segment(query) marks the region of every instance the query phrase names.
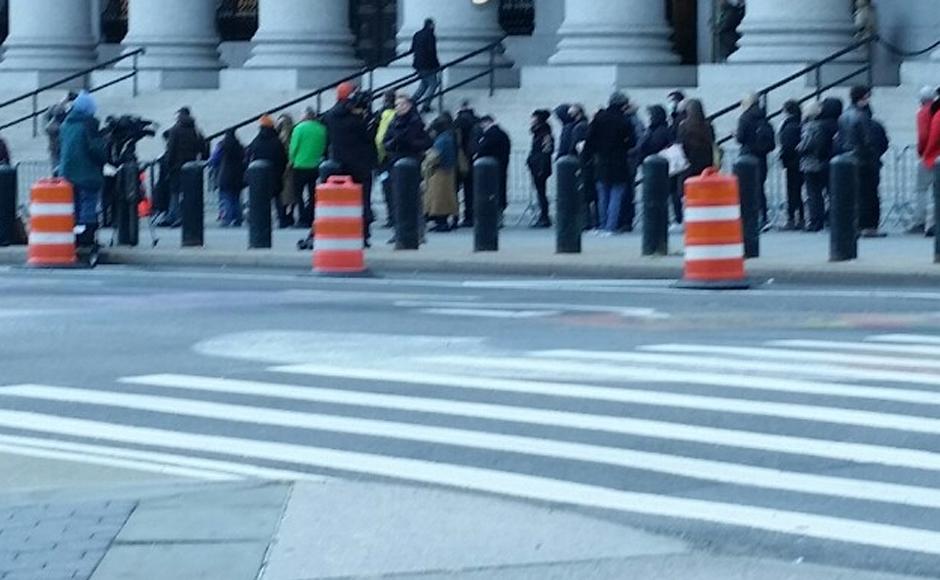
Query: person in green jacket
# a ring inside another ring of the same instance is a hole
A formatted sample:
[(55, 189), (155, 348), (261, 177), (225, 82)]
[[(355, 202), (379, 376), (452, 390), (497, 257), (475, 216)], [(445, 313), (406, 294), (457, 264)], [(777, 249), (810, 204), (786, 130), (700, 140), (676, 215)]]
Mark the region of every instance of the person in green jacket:
[[(315, 220), (316, 188), (319, 177), (319, 166), (323, 162), (327, 146), (327, 127), (318, 120), (316, 112), (312, 108), (308, 108), (305, 112), (303, 119), (293, 130), (291, 138), (289, 154), (289, 162), (293, 172), (293, 182), (295, 199), (302, 205), (299, 226), (309, 230)], [(308, 190), (308, 197), (304, 197), (304, 190)]]
[(103, 169), (108, 160), (107, 144), (100, 131), (99, 121), (95, 116), (97, 109), (96, 103), (90, 94), (84, 91), (76, 97), (68, 114), (60, 127), (60, 173), (62, 178), (70, 182), (74, 188), (75, 222), (77, 226), (84, 226), (84, 231), (80, 236), (79, 245), (92, 245), (98, 225), (98, 209), (104, 184)]

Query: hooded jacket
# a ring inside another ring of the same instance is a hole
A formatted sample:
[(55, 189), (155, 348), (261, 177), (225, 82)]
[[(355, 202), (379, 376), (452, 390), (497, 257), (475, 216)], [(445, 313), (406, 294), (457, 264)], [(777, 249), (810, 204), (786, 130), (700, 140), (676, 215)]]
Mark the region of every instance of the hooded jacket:
[(586, 154), (593, 156), (595, 164), (595, 174), (598, 181), (610, 184), (626, 184), (630, 179), (630, 173), (629, 155), (637, 140), (633, 125), (626, 117), (621, 107), (612, 106), (598, 112), (594, 119), (589, 126), (585, 147)]
[(861, 166), (872, 166), (877, 163), (878, 157), (873, 140), (873, 130), (870, 116), (864, 109), (851, 105), (841, 116), (838, 123), (838, 151), (842, 153), (852, 153)]
[(71, 182), (76, 188), (100, 191), (104, 186), (103, 169), (108, 160), (107, 145), (99, 129), (99, 121), (95, 118), (96, 108), (90, 96), (82, 94), (75, 101), (71, 110), (60, 127), (60, 173), (63, 178)]
[(566, 104), (562, 104), (554, 110), (555, 117), (563, 124), (563, 126), (558, 143), (557, 158), (559, 159), (565, 156), (572, 155), (578, 156), (577, 145), (581, 143), (586, 139), (589, 123), (585, 118), (573, 119), (569, 113), (570, 105)]
[(785, 167), (798, 166), (800, 157), (797, 149), (801, 139), (801, 120), (798, 116), (792, 115), (788, 115), (781, 125), (778, 136), (778, 140), (780, 144), (780, 158)]
[(650, 123), (641, 140), (639, 151), (639, 161), (641, 162), (648, 157), (659, 153), (669, 147), (672, 143), (672, 132), (668, 124), (668, 116), (666, 111), (661, 105), (655, 105), (649, 108)]
[(344, 171), (351, 173), (356, 180), (361, 183), (365, 176), (376, 167), (378, 156), (375, 145), (375, 135), (371, 132), (368, 119), (363, 114), (358, 114), (352, 110), (352, 105), (349, 101), (339, 103), (327, 113), (325, 120), (329, 142), (329, 152), (330, 158), (340, 164)]
[(546, 178), (552, 175), (552, 157), (555, 145), (551, 127), (547, 122), (540, 122), (532, 128), (532, 140), (530, 150), (527, 159), (527, 165), (532, 175), (538, 178)]
[(220, 191), (230, 193), (239, 193), (244, 187), (244, 176), (246, 171), (245, 158), (245, 149), (234, 134), (226, 134), (222, 141), (210, 159), (209, 164), (218, 170), (218, 186)]
[(414, 158), (420, 162), (425, 153), (433, 143), (426, 130), (423, 122), (417, 110), (413, 108), (405, 115), (396, 115), (388, 129), (384, 142), (385, 149), (392, 164), (404, 158)]
[(838, 99), (828, 98), (822, 104), (820, 115), (814, 119), (808, 119), (803, 124), (801, 132), (801, 140), (796, 152), (800, 155), (800, 169), (805, 173), (813, 173), (825, 171), (835, 153), (835, 137), (838, 131), (838, 120), (842, 112), (842, 103)]
[(755, 103), (743, 113), (740, 117), (736, 134), (736, 138), (740, 146), (740, 155), (751, 155), (765, 159), (769, 152), (760, 148), (760, 139), (758, 135), (762, 125), (764, 125), (768, 122), (765, 110), (759, 105)]
[(275, 128), (271, 127), (262, 126), (259, 130), (258, 134), (248, 147), (246, 154), (248, 163), (260, 160), (269, 162), (272, 166), (278, 183), (286, 170), (288, 163), (288, 158), (283, 144)]
[(170, 129), (167, 147), (167, 161), (169, 169), (175, 172), (180, 170), (185, 163), (208, 158), (206, 153), (207, 143), (196, 127), (195, 118), (184, 114), (179, 117), (176, 124)]
[(297, 169), (318, 169), (323, 160), (327, 145), (327, 129), (319, 120), (307, 119), (295, 126), (291, 134), (289, 150), (289, 159), (292, 166)]

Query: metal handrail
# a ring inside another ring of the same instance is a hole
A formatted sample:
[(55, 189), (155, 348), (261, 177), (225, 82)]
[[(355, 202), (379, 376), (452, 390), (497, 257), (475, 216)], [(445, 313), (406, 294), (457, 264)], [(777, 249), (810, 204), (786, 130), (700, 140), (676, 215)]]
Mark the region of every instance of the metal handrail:
[(6, 101), (0, 102), (0, 110), (30, 98), (32, 99), (32, 113), (19, 118), (13, 121), (0, 125), (0, 129), (6, 129), (29, 120), (33, 120), (33, 137), (38, 137), (38, 120), (40, 116), (48, 111), (50, 107), (40, 109), (38, 103), (38, 96), (42, 93), (56, 88), (70, 82), (128, 59), (133, 59), (132, 72), (97, 87), (91, 88), (88, 92), (96, 92), (112, 86), (129, 79), (133, 79), (133, 97), (139, 96), (139, 88), (137, 76), (139, 72), (138, 61), (139, 57), (147, 52), (145, 48), (139, 48), (64, 77)]
[[(224, 136), (225, 132), (237, 130), (250, 125), (266, 115), (273, 115), (308, 100), (315, 98), (319, 99), (324, 93), (346, 82), (369, 75), (370, 81), (375, 70), (386, 67), (401, 59), (413, 55), (413, 51), (408, 51), (382, 64), (366, 68), (298, 97), (209, 135), (206, 140), (212, 141)], [(498, 40), (494, 41), (480, 48), (441, 65), (439, 72), (458, 65), (486, 53), (490, 53), (490, 65), (484, 72), (474, 76), (473, 81), (490, 75), (490, 90), (491, 96), (495, 90), (495, 52), (503, 43), (508, 36), (503, 36)], [(411, 72), (379, 87), (370, 87), (373, 101), (381, 98), (383, 93), (389, 90), (398, 90), (419, 80), (419, 75), (415, 72)], [(442, 98), (445, 93), (452, 91), (455, 87), (451, 87), (447, 89), (440, 89), (434, 95), (430, 95), (424, 99), (419, 104)], [(469, 83), (465, 80), (458, 85), (462, 87)]]

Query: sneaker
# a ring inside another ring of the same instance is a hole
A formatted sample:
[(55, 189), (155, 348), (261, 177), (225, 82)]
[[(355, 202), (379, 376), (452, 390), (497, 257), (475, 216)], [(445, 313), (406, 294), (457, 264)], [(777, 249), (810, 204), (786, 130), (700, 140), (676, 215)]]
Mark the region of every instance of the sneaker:
[(906, 232), (908, 234), (915, 234), (913, 235), (922, 234), (926, 234), (927, 229), (925, 224), (918, 224), (909, 228)]
[(459, 228), (474, 228), (474, 224), (473, 220), (468, 220), (464, 219), (466, 220), (461, 221), (459, 225)]
[(773, 224), (769, 222), (762, 222), (761, 226), (760, 227), (760, 231), (761, 233), (765, 233), (769, 232), (773, 230)]
[(876, 229), (863, 229), (860, 233), (860, 237), (865, 238), (883, 238), (888, 236), (881, 232)]
[(929, 227), (925, 232), (925, 237), (931, 238), (935, 236), (935, 227)]
[(541, 218), (529, 226), (534, 229), (546, 229), (552, 227), (552, 223), (550, 219), (546, 218)]
[(672, 225), (669, 227), (669, 233), (674, 233), (672, 234), (680, 233), (684, 233), (685, 229), (683, 224), (681, 223), (677, 223)]

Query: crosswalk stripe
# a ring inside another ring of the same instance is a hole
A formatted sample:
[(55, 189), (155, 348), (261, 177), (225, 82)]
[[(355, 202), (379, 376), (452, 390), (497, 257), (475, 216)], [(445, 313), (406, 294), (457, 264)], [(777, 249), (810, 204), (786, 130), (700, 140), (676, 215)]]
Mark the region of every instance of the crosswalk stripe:
[(54, 440), (8, 435), (0, 435), (0, 444), (25, 450), (33, 449), (74, 454), (76, 461), (92, 463), (85, 458), (122, 460), (127, 459), (142, 463), (154, 465), (154, 471), (164, 472), (160, 466), (168, 466), (184, 468), (193, 468), (193, 473), (203, 472), (223, 476), (227, 479), (240, 479), (244, 477), (268, 480), (299, 480), (323, 482), (328, 479), (301, 472), (273, 469), (217, 460), (188, 457), (164, 453)]
[[(688, 355), (648, 353), (566, 350), (553, 350), (530, 353), (533, 357), (553, 359), (565, 358), (582, 360), (651, 365), (668, 365), (743, 371), (758, 371), (845, 379), (880, 380), (921, 384), (940, 384), (940, 375), (932, 375), (904, 372), (870, 370), (828, 365), (778, 363)], [(923, 390), (913, 390), (807, 381), (803, 379), (793, 379), (761, 376), (760, 381), (755, 381), (752, 374), (743, 376), (682, 371), (658, 366), (653, 380), (672, 380), (679, 382), (720, 386), (731, 386), (739, 388), (882, 400), (933, 405), (940, 405), (940, 393)]]
[[(123, 379), (127, 383), (186, 389), (192, 389), (309, 401), (334, 403), (477, 418), (632, 435), (651, 438), (708, 444), (834, 459), (858, 463), (869, 463), (935, 471), (940, 471), (940, 455), (920, 450), (752, 432), (681, 424), (668, 422), (486, 404), (292, 386), (261, 382), (208, 379), (178, 375), (154, 375)], [(553, 396), (561, 385), (551, 383), (427, 375), (416, 373), (336, 369), (314, 365), (279, 367), (282, 372), (307, 375), (334, 376), (448, 387), (461, 389), (496, 388), (506, 391)], [(596, 389), (614, 394), (616, 389)]]
[(903, 345), (893, 344), (814, 340), (778, 340), (767, 343), (776, 346), (797, 348), (824, 349), (884, 353), (909, 354), (932, 356), (940, 355), (940, 346), (931, 346), (916, 344)]
[(858, 365), (881, 366), (892, 368), (909, 367), (924, 369), (940, 369), (940, 361), (929, 359), (866, 355), (852, 353), (826, 352), (815, 350), (790, 350), (774, 348), (723, 346), (687, 344), (659, 344), (639, 347), (643, 352), (654, 352), (712, 354), (769, 360), (787, 360), (799, 363), (812, 362), (827, 362)]
[(159, 474), (167, 476), (175, 476), (208, 481), (233, 481), (243, 479), (236, 475), (205, 470), (181, 467), (165, 464), (127, 459), (121, 459), (91, 455), (84, 453), (64, 451), (7, 443), (0, 443), (0, 454), (5, 454), (42, 459), (79, 463)]
[(560, 314), (560, 311), (528, 310), (517, 310), (513, 311), (509, 310), (487, 309), (453, 308), (426, 308), (421, 310), (422, 313), (433, 315), (462, 317), (483, 318), (510, 319), (518, 319), (535, 318), (553, 316)]
[(891, 334), (887, 335), (883, 335), (868, 337), (865, 340), (869, 342), (906, 343), (915, 344), (940, 345), (940, 336), (905, 334)]
[[(932, 434), (940, 434), (940, 420), (931, 418), (829, 407), (784, 403), (745, 400), (732, 398), (666, 393), (650, 388), (645, 389), (639, 388), (634, 389), (618, 388), (618, 402), (652, 406), (662, 406), (747, 415), (754, 415), (875, 428)], [(489, 357), (484, 359), (462, 356), (435, 356), (425, 360), (441, 365), (489, 369), (512, 370), (583, 376), (595, 376), (625, 380), (639, 380), (651, 382), (662, 382), (662, 376), (666, 374), (655, 369), (646, 369), (559, 362), (555, 361), (504, 359)], [(567, 385), (559, 384), (557, 390), (565, 390)]]
[(17, 424), (35, 430), (133, 443), (217, 453), (397, 479), (452, 487), (525, 499), (653, 516), (706, 522), (890, 549), (940, 555), (940, 532), (822, 515), (644, 493), (621, 491), (603, 487), (488, 469), (291, 444), (266, 442), (219, 436), (186, 434), (160, 429), (127, 426), (18, 411), (0, 411), (0, 422)]
[(14, 395), (32, 398), (109, 406), (248, 423), (347, 433), (352, 434), (541, 456), (550, 458), (597, 463), (731, 484), (874, 501), (940, 508), (940, 491), (916, 487), (823, 476), (754, 467), (726, 462), (703, 460), (584, 444), (395, 422), (286, 411), (174, 398), (38, 386), (30, 389), (13, 389)]

